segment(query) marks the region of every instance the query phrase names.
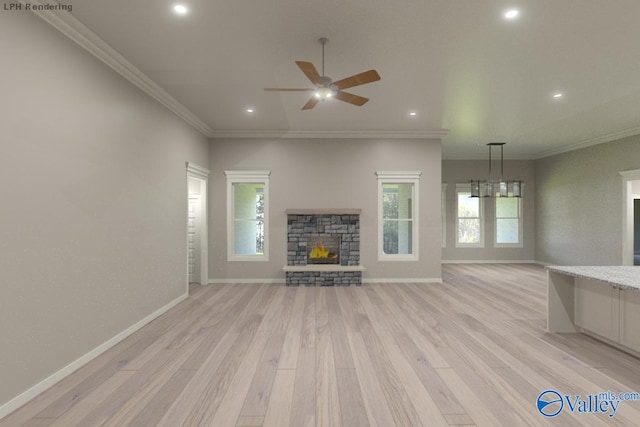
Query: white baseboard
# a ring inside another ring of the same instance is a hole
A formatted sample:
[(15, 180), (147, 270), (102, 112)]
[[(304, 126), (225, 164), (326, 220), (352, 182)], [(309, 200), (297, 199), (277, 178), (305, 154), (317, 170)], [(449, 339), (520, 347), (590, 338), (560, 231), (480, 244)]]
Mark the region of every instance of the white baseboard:
[(188, 293), (185, 293), (118, 334), (61, 369), (50, 376), (9, 401), (0, 406), (0, 420), (58, 382), (117, 344), (178, 304), (188, 297)]
[(432, 283), (443, 283), (442, 278), (378, 278), (380, 279), (372, 278), (367, 278), (362, 280), (363, 283), (374, 283), (372, 284), (381, 283), (395, 284), (406, 283), (417, 283), (421, 284)]
[[(363, 278), (361, 283), (442, 283), (442, 278), (382, 278), (378, 279), (374, 278)], [(208, 284), (264, 284), (262, 283), (271, 284), (285, 284), (285, 278), (277, 279), (248, 279), (230, 278), (228, 279), (209, 279)]]
[[(207, 284), (285, 284), (285, 278), (237, 278), (215, 279), (210, 278)], [(442, 260), (441, 264), (537, 264), (543, 266), (550, 264), (536, 260)], [(443, 283), (442, 278), (378, 278), (362, 277), (362, 283)]]
[(444, 264), (541, 264), (535, 260), (442, 260), (441, 263)]
[(258, 279), (236, 278), (229, 278), (225, 279), (209, 279), (207, 284), (265, 284), (263, 283), (270, 284), (285, 284), (285, 278), (273, 279), (274, 278), (266, 279)]

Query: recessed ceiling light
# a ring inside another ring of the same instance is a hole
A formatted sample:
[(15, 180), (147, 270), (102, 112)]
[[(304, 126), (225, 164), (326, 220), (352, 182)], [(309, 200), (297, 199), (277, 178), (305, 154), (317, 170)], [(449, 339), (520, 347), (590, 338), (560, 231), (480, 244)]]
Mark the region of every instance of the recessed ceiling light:
[(247, 108), (246, 111), (248, 113), (253, 113), (256, 111), (252, 108)]
[(188, 13), (188, 9), (185, 5), (181, 4), (177, 4), (173, 6), (173, 12), (179, 15), (184, 15)]
[(561, 98), (563, 97), (563, 93), (559, 92), (557, 92), (553, 94), (553, 98), (557, 98), (555, 99)]
[(410, 112), (409, 111), (409, 116), (413, 117), (417, 115), (418, 114), (414, 111)]
[(515, 9), (509, 9), (504, 13), (504, 17), (507, 19), (511, 20), (516, 19), (519, 15), (519, 10)]

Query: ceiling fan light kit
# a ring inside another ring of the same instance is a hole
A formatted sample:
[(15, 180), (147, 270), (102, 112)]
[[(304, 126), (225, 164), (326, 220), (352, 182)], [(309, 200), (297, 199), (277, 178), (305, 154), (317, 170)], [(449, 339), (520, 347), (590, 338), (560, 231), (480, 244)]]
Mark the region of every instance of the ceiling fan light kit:
[(338, 92), (334, 89), (330, 87), (318, 87), (314, 93), (315, 97), (320, 99), (321, 100), (322, 100), (333, 97)]
[(328, 39), (323, 37), (317, 40), (322, 46), (322, 76), (312, 63), (304, 61), (295, 61), (296, 64), (305, 75), (314, 85), (315, 89), (295, 88), (265, 88), (264, 91), (313, 91), (313, 95), (309, 101), (302, 107), (302, 111), (314, 108), (319, 101), (334, 98), (347, 103), (357, 106), (362, 106), (370, 99), (347, 92), (342, 89), (354, 87), (377, 81), (381, 79), (376, 70), (369, 70), (346, 78), (335, 82), (329, 77), (324, 74), (324, 47), (327, 43)]

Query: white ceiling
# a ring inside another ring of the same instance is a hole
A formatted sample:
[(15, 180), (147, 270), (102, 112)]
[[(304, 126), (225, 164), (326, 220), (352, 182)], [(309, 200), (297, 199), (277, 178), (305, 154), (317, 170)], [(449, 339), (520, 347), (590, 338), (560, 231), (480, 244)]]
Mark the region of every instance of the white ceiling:
[[(185, 17), (172, 14), (173, 0), (65, 0), (73, 4), (74, 16), (212, 129), (211, 135), (284, 133), (290, 135), (328, 133), (335, 135), (364, 133), (368, 135), (430, 135), (442, 129), (451, 130), (443, 139), (444, 158), (472, 158), (487, 156), (486, 142), (505, 141), (505, 158), (535, 158), (640, 132), (640, 1), (636, 0), (397, 0), (184, 0), (190, 11)], [(313, 87), (293, 61), (311, 61), (321, 70), (320, 36), (330, 39), (325, 51), (325, 73), (336, 80), (370, 69), (376, 69), (382, 80), (348, 90), (371, 100), (361, 108), (335, 100), (319, 103), (314, 110), (300, 111), (310, 95), (304, 92), (275, 93), (262, 91), (264, 87)], [(521, 13), (515, 21), (504, 20), (503, 13), (510, 7), (517, 7)], [(551, 97), (556, 90), (565, 93), (561, 99)], [(247, 107), (255, 108), (253, 115), (245, 112)]]

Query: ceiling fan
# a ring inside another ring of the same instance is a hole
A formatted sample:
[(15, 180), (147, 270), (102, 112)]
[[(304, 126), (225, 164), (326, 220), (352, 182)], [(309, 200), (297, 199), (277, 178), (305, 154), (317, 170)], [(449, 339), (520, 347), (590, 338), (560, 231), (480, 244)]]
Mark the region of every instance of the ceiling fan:
[(315, 67), (311, 62), (299, 61), (294, 61), (307, 77), (316, 87), (312, 89), (302, 88), (265, 88), (264, 91), (311, 91), (315, 93), (301, 109), (306, 110), (314, 108), (319, 101), (331, 98), (335, 98), (342, 101), (358, 106), (364, 105), (370, 99), (347, 92), (343, 90), (353, 87), (377, 81), (381, 79), (376, 70), (369, 70), (343, 79), (335, 82), (329, 77), (324, 74), (324, 47), (329, 39), (323, 37), (317, 40), (322, 46), (322, 75), (319, 74)]

